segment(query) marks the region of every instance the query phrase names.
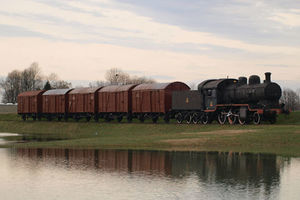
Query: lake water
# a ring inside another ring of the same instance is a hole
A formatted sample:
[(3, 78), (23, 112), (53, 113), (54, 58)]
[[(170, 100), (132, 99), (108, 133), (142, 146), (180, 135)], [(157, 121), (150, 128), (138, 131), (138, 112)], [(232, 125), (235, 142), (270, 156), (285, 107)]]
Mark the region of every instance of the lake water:
[(150, 151), (90, 150), (59, 149), (0, 149), (0, 199), (10, 200), (18, 199), (22, 200), (59, 199), (67, 200), (86, 199), (186, 199), (288, 199), (300, 199), (300, 158), (289, 158), (272, 155), (206, 152), (172, 152)]

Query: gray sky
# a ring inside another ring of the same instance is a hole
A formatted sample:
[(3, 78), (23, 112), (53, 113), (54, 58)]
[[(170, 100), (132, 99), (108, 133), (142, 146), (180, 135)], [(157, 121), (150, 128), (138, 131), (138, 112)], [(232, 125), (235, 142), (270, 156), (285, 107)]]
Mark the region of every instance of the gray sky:
[(212, 78), (247, 76), (257, 74), (263, 78), (264, 72), (268, 71), (272, 72), (272, 79), (280, 83), (283, 87), (300, 88), (300, 0), (278, 0), (266, 1), (244, 0), (191, 0), (187, 1), (177, 0), (83, 0), (79, 1), (67, 0), (0, 0), (0, 76), (4, 76), (14, 69), (23, 69), (27, 67), (33, 62), (38, 62), (44, 74), (57, 73), (62, 79), (71, 80), (84, 84), (91, 81), (104, 79), (104, 74), (107, 69), (114, 67), (120, 68), (132, 75), (149, 76), (159, 81), (164, 82), (176, 80), (187, 82), (199, 82), (205, 79)]

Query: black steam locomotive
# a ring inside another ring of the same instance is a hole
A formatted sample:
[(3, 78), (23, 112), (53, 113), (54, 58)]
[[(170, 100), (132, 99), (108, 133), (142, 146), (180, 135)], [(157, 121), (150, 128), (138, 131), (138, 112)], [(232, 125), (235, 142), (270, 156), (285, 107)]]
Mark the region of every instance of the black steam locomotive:
[(277, 114), (281, 112), (283, 105), (279, 104), (279, 100), (282, 92), (279, 85), (271, 81), (271, 73), (266, 71), (264, 83), (261, 83), (259, 76), (255, 75), (250, 76), (247, 84), (247, 77), (239, 77), (239, 79), (212, 79), (204, 81), (198, 85), (198, 90), (190, 91), (178, 91), (173, 93), (172, 98), (172, 108), (176, 119), (179, 124), (185, 121), (188, 123), (196, 123), (201, 122), (205, 124), (211, 123), (213, 120), (217, 120), (221, 124), (228, 122), (232, 124), (238, 123), (243, 124), (250, 122), (258, 124), (263, 120), (275, 123)]

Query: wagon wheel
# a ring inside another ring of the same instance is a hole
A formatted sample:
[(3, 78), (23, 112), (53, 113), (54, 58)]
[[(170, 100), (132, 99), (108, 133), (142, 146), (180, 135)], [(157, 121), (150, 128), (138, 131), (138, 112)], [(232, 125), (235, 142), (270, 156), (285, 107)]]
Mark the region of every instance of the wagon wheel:
[(154, 117), (152, 117), (152, 119), (153, 123), (157, 123), (158, 119), (158, 117), (156, 116)]
[(170, 119), (170, 118), (167, 114), (164, 118), (165, 123), (169, 123)]
[(231, 115), (227, 117), (229, 124), (233, 125), (234, 124), (238, 121), (237, 120), (238, 117), (234, 115)]
[(50, 121), (52, 121), (52, 117), (51, 116), (47, 116), (47, 120)]
[(225, 115), (227, 114), (223, 114), (222, 112), (218, 114), (218, 123), (222, 125), (226, 123), (227, 116)]
[(186, 120), (187, 124), (188, 124), (192, 123), (192, 118), (193, 118), (191, 114), (187, 114), (186, 118), (185, 116)]
[(119, 116), (118, 118), (117, 116), (117, 120), (120, 124), (121, 120), (122, 122), (123, 116)]
[(176, 114), (176, 120), (178, 124), (181, 124), (183, 120), (182, 114), (181, 113), (177, 113), (179, 114)]
[(253, 115), (253, 123), (256, 125), (260, 124), (261, 120), (261, 117), (259, 113), (257, 112), (256, 111)]
[(68, 120), (68, 116), (65, 116), (64, 119), (67, 123)]
[(129, 124), (130, 123), (132, 122), (132, 116), (127, 116), (127, 120)]
[(143, 123), (145, 119), (143, 114), (142, 113), (139, 117), (140, 122)]
[(199, 123), (199, 117), (198, 113), (193, 113), (193, 123), (195, 124)]
[(87, 116), (86, 119), (87, 122), (89, 122), (91, 118), (90, 116)]

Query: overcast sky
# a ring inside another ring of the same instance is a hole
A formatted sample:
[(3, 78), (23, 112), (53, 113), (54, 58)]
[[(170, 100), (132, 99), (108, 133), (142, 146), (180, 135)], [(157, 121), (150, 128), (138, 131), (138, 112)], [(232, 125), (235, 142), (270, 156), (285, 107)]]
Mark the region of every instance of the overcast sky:
[(268, 71), (272, 72), (272, 79), (279, 82), (283, 87), (300, 88), (300, 0), (269, 0), (263, 1), (245, 0), (105, 0), (0, 0), (0, 76), (5, 76), (14, 69), (23, 69), (27, 67), (33, 62), (38, 62), (44, 74), (56, 73), (64, 80), (82, 80), (87, 82), (104, 79), (104, 74), (107, 69), (114, 67), (120, 68), (132, 75), (149, 76), (161, 82), (167, 82), (177, 80), (188, 82), (197, 82), (210, 78), (248, 76), (252, 74), (257, 74), (264, 78), (264, 72)]

